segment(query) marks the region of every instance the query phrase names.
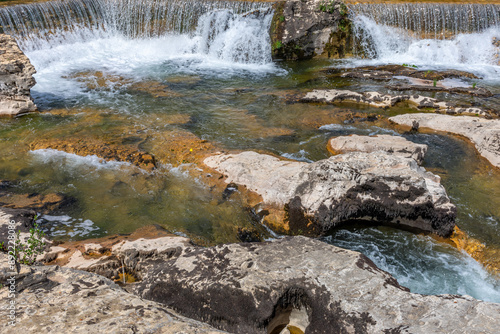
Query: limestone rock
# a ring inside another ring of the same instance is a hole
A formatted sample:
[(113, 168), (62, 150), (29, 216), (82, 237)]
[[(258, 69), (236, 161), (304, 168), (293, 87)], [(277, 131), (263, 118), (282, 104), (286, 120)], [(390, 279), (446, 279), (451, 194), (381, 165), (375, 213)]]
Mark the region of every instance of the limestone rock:
[(332, 104), (342, 102), (350, 102), (369, 105), (379, 108), (389, 108), (401, 102), (407, 102), (418, 109), (427, 108), (431, 108), (435, 110), (452, 114), (474, 114), (487, 115), (486, 111), (481, 108), (475, 107), (457, 107), (450, 103), (436, 100), (437, 99), (419, 95), (392, 95), (375, 92), (369, 92), (359, 93), (347, 90), (341, 90), (332, 89), (328, 90), (314, 90), (308, 93), (298, 101), (306, 103), (315, 102)]
[(420, 164), (421, 164), (427, 151), (427, 145), (421, 144), (416, 144), (402, 137), (398, 136), (385, 135), (367, 136), (349, 135), (351, 136), (342, 136), (331, 138), (328, 143), (328, 149), (333, 152), (337, 153), (358, 152), (367, 152), (384, 151), (392, 154), (399, 155), (406, 158), (413, 158)]
[(29, 60), (19, 48), (14, 38), (8, 35), (0, 34), (0, 115), (9, 115), (13, 116), (24, 113), (36, 111), (36, 106), (33, 101), (30, 94), (30, 89), (34, 86), (36, 82), (32, 75), (36, 72), (34, 67)]
[(280, 333), (284, 327), (298, 329), (308, 334), (319, 333), (486, 333), (495, 332), (500, 323), (499, 317), (500, 305), (478, 301), (472, 298), (448, 295), (428, 296), (411, 293), (403, 287), (389, 274), (377, 268), (370, 260), (360, 253), (339, 248), (320, 241), (303, 237), (290, 237), (272, 242), (231, 244), (209, 248), (172, 246), (172, 251), (154, 254), (151, 259), (133, 252), (126, 254), (125, 262), (142, 268), (143, 281), (131, 286), (134, 292), (147, 299), (164, 304), (185, 316), (206, 322), (218, 328), (235, 333)]
[[(9, 310), (5, 307), (0, 308), (0, 331), (15, 333), (142, 333), (226, 333), (215, 329), (208, 325), (177, 315), (173, 311), (158, 303), (144, 300), (125, 291), (111, 281), (101, 276), (77, 270), (55, 266), (39, 267), (23, 267), (23, 274), (14, 274), (16, 291), (15, 300), (17, 309), (16, 316), (16, 327), (10, 327), (8, 321)], [(6, 303), (10, 301), (7, 287), (0, 290), (0, 299)], [(7, 281), (2, 278), (2, 283), (10, 287)]]
[(407, 114), (391, 117), (390, 121), (403, 125), (412, 125), (414, 121), (418, 122), (420, 126), (440, 131), (444, 131), (460, 135), (469, 139), (475, 146), (479, 153), (489, 161), (493, 166), (500, 167), (500, 120), (496, 119), (489, 120), (477, 117), (463, 116), (456, 116), (416, 113), (418, 114)]
[(35, 216), (36, 212), (32, 210), (26, 209), (16, 209), (6, 208), (0, 207), (0, 242), (4, 242), (4, 247), (8, 248), (9, 224), (15, 232), (20, 231), (20, 238), (24, 239), (28, 237), (30, 228), (33, 228), (33, 220)]
[(273, 156), (249, 152), (237, 154), (222, 154), (206, 158), (203, 163), (228, 177), (225, 181), (243, 185), (262, 196), (264, 203), (272, 204), (284, 209), (287, 213), (286, 222), (293, 231), (312, 231), (321, 233), (341, 224), (354, 220), (361, 220), (380, 223), (408, 229), (435, 233), (442, 236), (451, 235), (455, 224), (456, 208), (450, 201), (438, 177), (418, 166), (415, 160), (378, 151), (371, 153), (354, 152), (335, 156), (309, 164), (301, 162), (281, 160)]
[(350, 22), (348, 18), (348, 9), (342, 1), (310, 0), (288, 0), (275, 3), (275, 13), (271, 25), (272, 54), (274, 59), (307, 59), (322, 55), (330, 57), (343, 58), (349, 50)]

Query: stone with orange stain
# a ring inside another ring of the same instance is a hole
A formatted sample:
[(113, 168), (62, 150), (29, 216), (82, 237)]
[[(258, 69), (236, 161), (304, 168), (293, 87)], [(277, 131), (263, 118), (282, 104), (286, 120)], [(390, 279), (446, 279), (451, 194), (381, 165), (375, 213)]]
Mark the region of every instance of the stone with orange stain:
[(65, 206), (74, 202), (75, 199), (59, 194), (53, 193), (45, 194), (20, 194), (2, 190), (0, 190), (0, 206), (8, 208), (19, 209), (28, 209), (43, 213), (48, 213), (60, 209)]
[(82, 156), (95, 155), (105, 160), (125, 161), (137, 166), (146, 170), (153, 170), (156, 166), (156, 161), (154, 156), (137, 148), (133, 148), (129, 146), (110, 143), (92, 138), (78, 138), (76, 141), (75, 138), (69, 138), (57, 139), (46, 139), (36, 140), (30, 144), (30, 150), (47, 149), (53, 149)]
[(87, 89), (92, 90), (103, 89), (118, 88), (130, 83), (131, 83), (131, 79), (124, 78), (123, 76), (113, 74), (100, 71), (95, 71), (91, 70), (89, 71), (85, 71), (77, 72), (63, 78), (74, 79), (79, 82), (84, 83)]
[(500, 248), (489, 247), (475, 238), (471, 237), (466, 233), (455, 226), (453, 233), (448, 239), (442, 240), (462, 251), (464, 251), (481, 264), (489, 271), (500, 276)]

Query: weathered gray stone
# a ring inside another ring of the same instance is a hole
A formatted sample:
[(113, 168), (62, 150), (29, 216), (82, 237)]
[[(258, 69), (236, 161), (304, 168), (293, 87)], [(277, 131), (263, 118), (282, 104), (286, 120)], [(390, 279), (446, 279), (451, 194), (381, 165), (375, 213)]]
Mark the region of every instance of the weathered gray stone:
[[(3, 275), (1, 283), (7, 285), (0, 290), (0, 332), (12, 333), (88, 333), (92, 334), (109, 333), (211, 333), (225, 333), (205, 324), (178, 315), (171, 310), (158, 303), (144, 300), (125, 291), (111, 281), (99, 275), (72, 269), (55, 266), (39, 267), (29, 267), (23, 266), (21, 274), (11, 273), (15, 280), (15, 286), (16, 294), (14, 299), (9, 298), (10, 283), (5, 279), (12, 277)], [(11, 300), (15, 300), (16, 310), (15, 328), (9, 325), (9, 312), (8, 307)], [(0, 253), (0, 265), (6, 262)]]
[(416, 114), (407, 114), (391, 117), (390, 120), (398, 124), (407, 125), (411, 126), (414, 122), (418, 122), (420, 126), (440, 131), (448, 132), (460, 135), (469, 139), (475, 146), (479, 153), (489, 161), (493, 166), (500, 167), (500, 120), (496, 119), (489, 120), (477, 117), (465, 116), (455, 116), (431, 114), (418, 113)]
[(382, 151), (407, 158), (413, 158), (420, 164), (421, 164), (427, 151), (427, 145), (414, 143), (402, 137), (398, 136), (385, 135), (367, 136), (352, 135), (348, 136), (342, 136), (331, 138), (328, 143), (329, 150), (337, 153), (358, 152), (369, 152)]
[(270, 31), (272, 46), (272, 54), (274, 59), (308, 59), (317, 56), (324, 55), (330, 57), (343, 58), (349, 50), (350, 21), (348, 19), (348, 9), (342, 1), (336, 0), (288, 0), (275, 3), (275, 14), (273, 18)]
[(4, 208), (0, 207), (0, 242), (4, 242), (5, 247), (8, 245), (9, 227), (16, 232), (20, 230), (20, 237), (22, 240), (26, 239), (29, 235), (29, 230), (34, 227), (33, 220), (36, 214), (34, 210), (20, 209), (14, 209)]
[(341, 90), (332, 89), (328, 90), (314, 90), (308, 93), (298, 101), (306, 103), (313, 102), (327, 103), (332, 104), (342, 102), (351, 102), (373, 106), (379, 108), (389, 108), (401, 102), (407, 102), (418, 109), (427, 108), (431, 108), (437, 111), (453, 114), (462, 114), (487, 115), (486, 111), (481, 108), (475, 107), (457, 107), (451, 103), (420, 95), (392, 95), (375, 92), (369, 92), (359, 93), (347, 90)]
[(32, 75), (36, 72), (34, 67), (29, 60), (19, 48), (14, 38), (8, 35), (0, 34), (0, 115), (16, 115), (29, 112), (36, 111), (36, 106), (33, 101), (30, 94), (30, 89), (34, 86), (36, 82)]
[(142, 253), (130, 249), (124, 254), (126, 263), (142, 273), (143, 281), (131, 286), (134, 292), (147, 299), (162, 303), (182, 314), (234, 333), (277, 333), (288, 324), (300, 329), (305, 327), (306, 333), (494, 333), (500, 324), (500, 305), (478, 301), (473, 298), (447, 295), (431, 296), (410, 293), (389, 274), (379, 269), (364, 255), (304, 237), (291, 237), (272, 242), (231, 244), (207, 248), (192, 246), (184, 248), (177, 243), (171, 247), (171, 251)]
[(317, 234), (352, 220), (363, 220), (434, 233), (447, 237), (453, 230), (456, 212), (455, 206), (451, 204), (445, 190), (441, 185), (439, 177), (427, 172), (412, 159), (393, 155), (381, 151), (370, 153), (354, 152), (335, 156), (309, 164), (301, 162), (281, 160), (272, 156), (250, 152), (245, 152), (238, 154), (223, 154), (205, 158), (204, 163), (208, 166), (227, 176), (226, 182), (233, 182), (244, 186), (262, 196), (264, 202), (284, 208), (287, 212), (290, 227), (296, 226), (298, 230), (312, 223)]

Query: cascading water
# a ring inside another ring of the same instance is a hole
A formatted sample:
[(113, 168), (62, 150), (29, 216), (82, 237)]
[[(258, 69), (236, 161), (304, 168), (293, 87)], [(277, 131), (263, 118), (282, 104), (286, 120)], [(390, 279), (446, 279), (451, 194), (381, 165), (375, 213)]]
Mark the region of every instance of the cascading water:
[(384, 63), (403, 64), (412, 64), (431, 69), (446, 68), (462, 69), (477, 73), (486, 79), (498, 80), (500, 72), (499, 59), (500, 50), (499, 45), (495, 43), (495, 38), (500, 38), (500, 5), (466, 4), (442, 4), (406, 3), (404, 4), (360, 4), (351, 6), (355, 52), (358, 57), (371, 59), (363, 63), (380, 64)]
[[(79, 0), (59, 1), (47, 2), (0, 8), (0, 23), (3, 32), (15, 36), (22, 49), (27, 52), (50, 48), (65, 44), (90, 42), (100, 39), (120, 38), (131, 39), (151, 39), (160, 38), (170, 35), (179, 35), (186, 34), (198, 43), (192, 46), (193, 51), (208, 54), (224, 60), (246, 63), (258, 63), (271, 62), (268, 29), (273, 14), (269, 5), (251, 2), (237, 1), (143, 0)], [(242, 14), (254, 11), (246, 15)]]

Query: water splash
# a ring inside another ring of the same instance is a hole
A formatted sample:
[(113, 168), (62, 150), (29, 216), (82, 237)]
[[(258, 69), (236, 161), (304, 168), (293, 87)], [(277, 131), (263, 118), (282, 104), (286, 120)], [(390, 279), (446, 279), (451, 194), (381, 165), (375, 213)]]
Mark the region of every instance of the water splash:
[(460, 252), (451, 246), (438, 242), (427, 236), (415, 235), (409, 232), (380, 227), (381, 228), (362, 228), (354, 230), (339, 230), (334, 235), (326, 237), (325, 241), (340, 247), (362, 252), (372, 260), (380, 268), (392, 274), (400, 284), (409, 288), (414, 293), (428, 294), (445, 293), (450, 294), (469, 295), (478, 299), (494, 302), (500, 302), (499, 282), (478, 263), (466, 254)]
[(365, 59), (356, 63), (356, 65), (399, 64), (413, 64), (426, 69), (458, 69), (475, 73), (488, 80), (498, 81), (500, 70), (499, 58), (500, 48), (495, 42), (500, 36), (500, 5), (458, 4), (413, 4), (363, 4), (352, 6), (353, 34), (355, 48), (354, 53), (358, 59)]
[[(63, 44), (83, 42), (100, 38), (113, 38), (118, 36), (140, 39), (161, 37), (167, 34), (188, 34), (192, 35), (200, 31), (199, 24), (205, 24), (199, 20), (207, 14), (220, 11), (234, 15), (260, 10), (269, 12), (270, 5), (256, 2), (234, 1), (188, 0), (71, 0), (67, 1), (57, 0), (48, 2), (28, 4), (0, 8), (0, 24), (4, 33), (15, 36), (24, 51), (38, 50)], [(228, 23), (238, 21), (233, 17), (223, 25), (213, 25), (209, 27), (211, 34), (220, 35), (222, 27), (231, 28)], [(250, 19), (255, 19), (257, 15), (253, 15)]]
[(363, 16), (371, 19), (378, 24), (382, 24), (403, 29), (409, 32), (420, 33), (428, 33), (436, 39), (461, 33), (468, 33), (481, 32), (493, 26), (500, 26), (500, 5), (488, 4), (467, 4), (417, 3), (400, 3), (398, 4), (359, 4), (351, 7), (351, 11), (357, 16)]

